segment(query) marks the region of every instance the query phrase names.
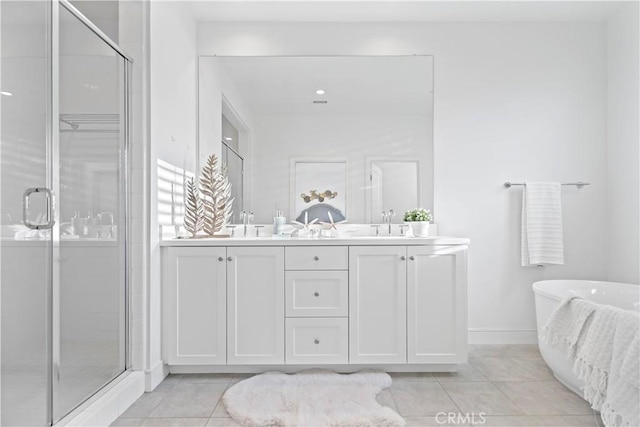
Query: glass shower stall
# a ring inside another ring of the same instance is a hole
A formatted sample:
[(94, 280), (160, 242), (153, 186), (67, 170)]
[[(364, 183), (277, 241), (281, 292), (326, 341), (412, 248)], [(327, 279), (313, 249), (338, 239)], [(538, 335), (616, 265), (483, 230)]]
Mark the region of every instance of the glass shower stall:
[(127, 262), (127, 162), (130, 59), (106, 36), (66, 0), (0, 1), (0, 118), (0, 331), (0, 426), (47, 426), (58, 422), (126, 371), (128, 367)]

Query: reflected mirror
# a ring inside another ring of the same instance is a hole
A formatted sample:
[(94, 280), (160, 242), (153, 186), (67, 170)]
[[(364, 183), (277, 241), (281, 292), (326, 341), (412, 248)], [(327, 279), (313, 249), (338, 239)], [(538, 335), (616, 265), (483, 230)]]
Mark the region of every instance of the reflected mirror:
[(429, 56), (355, 57), (199, 57), (199, 143), (197, 164), (201, 166), (212, 152), (227, 159), (231, 150), (242, 162), (226, 161), (230, 176), (234, 176), (233, 196), (238, 200), (233, 210), (243, 209), (255, 213), (255, 223), (270, 223), (276, 210), (284, 211), (289, 221), (309, 215), (327, 216), (326, 212), (343, 215), (349, 223), (381, 222), (381, 211), (392, 209), (397, 213), (394, 222), (402, 222), (402, 212), (418, 207), (433, 208), (433, 58)]

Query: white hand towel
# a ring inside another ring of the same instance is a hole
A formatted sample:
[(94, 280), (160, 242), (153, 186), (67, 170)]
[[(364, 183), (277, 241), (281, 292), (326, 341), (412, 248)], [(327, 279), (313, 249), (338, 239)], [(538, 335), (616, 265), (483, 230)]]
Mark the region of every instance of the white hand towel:
[(564, 264), (563, 233), (561, 205), (561, 184), (557, 182), (526, 182), (523, 193), (521, 246), (522, 266), (549, 264)]

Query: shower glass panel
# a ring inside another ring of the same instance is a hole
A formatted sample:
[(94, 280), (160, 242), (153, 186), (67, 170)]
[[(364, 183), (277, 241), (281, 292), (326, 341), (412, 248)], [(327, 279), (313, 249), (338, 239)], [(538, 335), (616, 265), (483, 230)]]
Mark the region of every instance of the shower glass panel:
[(125, 352), (125, 202), (124, 175), (126, 118), (125, 97), (126, 61), (106, 43), (64, 7), (59, 7), (59, 169), (59, 193), (58, 204), (60, 228), (58, 275), (59, 283), (53, 294), (59, 296), (59, 306), (54, 311), (54, 344), (53, 422), (60, 419), (126, 369)]
[(0, 426), (39, 426), (50, 425), (50, 365), (51, 309), (52, 233), (48, 227), (30, 229), (25, 224), (40, 225), (46, 223), (47, 203), (45, 191), (30, 194), (28, 210), (23, 218), (23, 195), (28, 188), (51, 188), (50, 147), (51, 114), (50, 109), (51, 74), (49, 26), (51, 3), (42, 1), (8, 2), (4, 1), (0, 3), (1, 56), (0, 61), (0, 273), (1, 293), (1, 411)]

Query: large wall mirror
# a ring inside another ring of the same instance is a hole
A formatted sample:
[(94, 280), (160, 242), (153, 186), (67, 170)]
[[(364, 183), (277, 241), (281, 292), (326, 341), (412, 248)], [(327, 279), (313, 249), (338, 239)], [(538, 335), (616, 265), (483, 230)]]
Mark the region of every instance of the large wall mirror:
[[(237, 206), (254, 213), (256, 222), (269, 223), (276, 210), (284, 211), (289, 220), (301, 218), (305, 211), (319, 212), (322, 203), (336, 216), (342, 214), (349, 223), (381, 223), (381, 212), (392, 209), (397, 213), (394, 222), (402, 222), (402, 212), (417, 207), (433, 208), (433, 58), (429, 56), (367, 56), (325, 57), (199, 57), (199, 139), (197, 164), (202, 165), (207, 156), (214, 153), (220, 156), (230, 147), (243, 160), (240, 171), (234, 170), (238, 162), (227, 162), (229, 173), (238, 176), (234, 197), (239, 198)], [(236, 131), (228, 133), (229, 122)]]

